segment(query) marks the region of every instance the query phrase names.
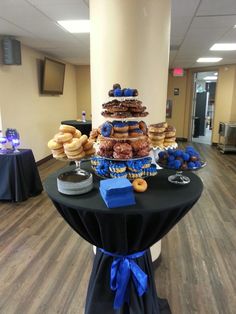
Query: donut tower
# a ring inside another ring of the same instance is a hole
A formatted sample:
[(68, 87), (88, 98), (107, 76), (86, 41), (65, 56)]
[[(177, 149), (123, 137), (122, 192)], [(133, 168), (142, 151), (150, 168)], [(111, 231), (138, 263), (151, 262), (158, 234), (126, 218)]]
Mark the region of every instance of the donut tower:
[(93, 169), (97, 175), (106, 178), (123, 178), (134, 179), (147, 176), (155, 175), (157, 173), (156, 166), (157, 165), (151, 164), (151, 157), (149, 157), (149, 153), (150, 149), (148, 139), (148, 131), (146, 123), (141, 119), (147, 116), (148, 113), (145, 106), (143, 106), (141, 101), (137, 99), (138, 93), (137, 89), (125, 88), (122, 90), (120, 84), (114, 84), (113, 89), (108, 92), (110, 100), (102, 105), (103, 110), (101, 113), (106, 120), (100, 127), (99, 147), (97, 152), (97, 156), (93, 157), (91, 161)]

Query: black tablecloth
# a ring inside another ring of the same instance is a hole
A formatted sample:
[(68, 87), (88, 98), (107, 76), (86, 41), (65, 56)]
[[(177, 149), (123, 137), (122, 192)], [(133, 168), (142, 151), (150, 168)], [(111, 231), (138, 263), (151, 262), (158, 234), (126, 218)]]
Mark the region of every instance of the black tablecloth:
[(92, 128), (92, 122), (89, 120), (86, 121), (86, 122), (74, 120), (64, 120), (66, 121), (61, 121), (61, 124), (65, 124), (73, 126), (77, 129), (81, 131), (82, 134), (87, 134), (85, 135), (89, 136), (89, 134)]
[(113, 310), (114, 293), (110, 289), (110, 267), (114, 258), (102, 253), (98, 249), (95, 259), (88, 290), (85, 314), (99, 314), (103, 313), (110, 314), (166, 314), (170, 313), (168, 303), (158, 298), (156, 294), (155, 285), (153, 278), (149, 247), (159, 240), (188, 212), (198, 199), (202, 193), (203, 185), (199, 177), (192, 173), (187, 173), (191, 180), (191, 183), (185, 186), (177, 186), (168, 182), (167, 177), (174, 172), (167, 170), (160, 170), (157, 175), (146, 179), (148, 184), (148, 189), (145, 193), (135, 194), (136, 200), (136, 205), (113, 209), (108, 209), (101, 198), (98, 190), (99, 186), (99, 179), (94, 174), (94, 189), (87, 194), (76, 196), (68, 196), (60, 194), (57, 190), (56, 182), (56, 178), (58, 174), (65, 171), (64, 169), (48, 177), (45, 183), (46, 190), (57, 209), (72, 228), (86, 240), (96, 246), (110, 252), (126, 255), (145, 250), (147, 250), (146, 254), (136, 260), (137, 264), (148, 274), (149, 280), (149, 289), (142, 297), (138, 297), (132, 284), (130, 287), (131, 291), (130, 302), (129, 306), (125, 304), (120, 310)]
[(23, 149), (18, 153), (9, 153), (1, 155), (0, 156), (0, 200), (9, 200), (13, 201), (18, 202), (26, 200), (29, 196), (35, 196), (41, 193), (43, 189), (33, 154), (31, 149)]

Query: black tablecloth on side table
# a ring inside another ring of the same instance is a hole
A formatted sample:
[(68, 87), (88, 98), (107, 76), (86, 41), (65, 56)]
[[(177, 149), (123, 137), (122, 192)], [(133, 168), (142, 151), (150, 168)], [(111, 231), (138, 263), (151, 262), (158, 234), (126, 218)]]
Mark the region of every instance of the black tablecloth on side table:
[(92, 122), (89, 120), (86, 121), (86, 122), (75, 120), (64, 120), (66, 121), (61, 121), (61, 124), (65, 124), (73, 126), (77, 129), (81, 131), (81, 133), (86, 135), (89, 136), (89, 134), (92, 128)]
[(148, 291), (141, 297), (137, 295), (132, 279), (129, 284), (130, 300), (129, 304), (125, 303), (120, 309), (114, 311), (113, 306), (115, 293), (110, 288), (110, 270), (114, 257), (108, 255), (98, 249), (95, 258), (88, 289), (85, 312), (87, 314), (167, 314), (171, 313), (167, 300), (157, 298), (149, 247), (158, 241), (187, 213), (200, 197), (203, 187), (202, 181), (195, 174), (191, 173), (186, 174), (191, 178), (191, 183), (185, 186), (177, 186), (168, 182), (167, 177), (174, 172), (167, 170), (160, 170), (157, 175), (146, 179), (148, 184), (148, 190), (144, 193), (135, 194), (136, 201), (136, 205), (112, 209), (108, 209), (100, 196), (98, 188), (100, 179), (94, 175), (94, 189), (90, 192), (86, 194), (77, 196), (68, 196), (60, 194), (57, 190), (56, 179), (58, 174), (65, 171), (64, 169), (48, 177), (45, 183), (45, 187), (48, 194), (59, 212), (71, 227), (86, 240), (97, 247), (113, 253), (126, 256), (140, 251), (147, 250), (145, 254), (135, 260), (140, 267), (148, 276)]
[(42, 185), (38, 171), (32, 151), (33, 150), (27, 149), (22, 149), (17, 153), (9, 152), (5, 154), (0, 154), (0, 200), (7, 200), (17, 202), (23, 201), (32, 196), (35, 196), (41, 193), (43, 189)]

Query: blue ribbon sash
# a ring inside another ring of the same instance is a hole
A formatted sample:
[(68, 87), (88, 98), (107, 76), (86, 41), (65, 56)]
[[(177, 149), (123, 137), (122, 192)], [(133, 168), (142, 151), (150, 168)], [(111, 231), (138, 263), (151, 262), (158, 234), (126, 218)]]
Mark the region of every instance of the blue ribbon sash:
[(103, 253), (110, 256), (114, 258), (111, 266), (110, 279), (110, 286), (111, 290), (116, 292), (114, 302), (113, 308), (118, 309), (122, 307), (125, 302), (129, 303), (129, 282), (131, 278), (134, 283), (137, 292), (140, 297), (147, 291), (148, 285), (148, 278), (147, 274), (143, 272), (143, 271), (137, 264), (134, 259), (141, 257), (145, 254), (145, 251), (140, 252), (129, 255), (124, 256), (111, 253), (104, 250), (100, 248), (99, 250)]

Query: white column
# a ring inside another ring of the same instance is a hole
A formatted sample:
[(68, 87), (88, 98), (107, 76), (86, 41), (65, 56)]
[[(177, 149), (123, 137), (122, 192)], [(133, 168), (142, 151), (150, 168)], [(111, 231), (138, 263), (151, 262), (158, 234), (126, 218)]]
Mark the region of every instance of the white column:
[[(97, 127), (105, 121), (101, 115), (102, 107), (102, 103), (108, 101), (108, 92), (112, 87), (114, 83), (120, 83), (122, 88), (128, 87), (138, 89), (139, 93), (139, 98), (147, 108), (149, 114), (145, 119), (147, 124), (165, 121), (168, 75), (170, 31), (170, 19), (171, 15), (170, 0), (90, 0), (90, 19), (91, 23), (90, 46), (91, 82), (92, 112), (92, 121), (93, 127)], [(159, 242), (151, 248), (153, 261), (159, 256), (161, 248), (161, 243)]]
[(90, 47), (92, 111), (92, 117), (93, 127), (100, 125), (104, 120), (100, 113), (102, 109), (101, 105), (108, 100), (108, 93), (114, 83), (120, 83), (122, 88), (129, 87), (138, 89), (139, 93), (139, 98), (148, 109), (150, 115), (144, 120), (148, 123), (160, 122), (165, 120), (165, 114), (167, 91), (169, 52), (170, 30), (170, 0), (90, 0), (90, 16), (91, 24)]

